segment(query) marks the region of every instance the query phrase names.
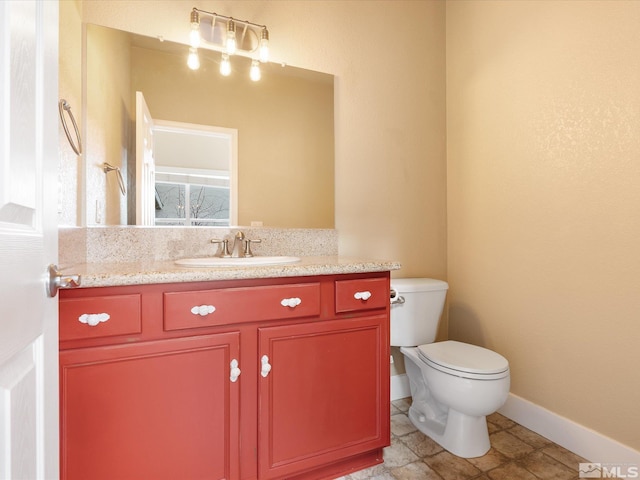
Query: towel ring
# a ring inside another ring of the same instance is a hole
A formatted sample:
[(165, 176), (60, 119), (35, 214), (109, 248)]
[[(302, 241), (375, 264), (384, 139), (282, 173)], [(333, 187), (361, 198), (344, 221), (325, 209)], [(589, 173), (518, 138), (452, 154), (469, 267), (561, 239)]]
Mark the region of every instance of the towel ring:
[[(80, 134), (74, 117), (71, 111), (71, 108), (69, 104), (64, 98), (59, 101), (59, 112), (61, 120), (65, 133), (70, 144), (74, 152), (79, 156), (82, 152), (82, 144)], [(77, 142), (77, 147), (75, 144), (70, 134), (66, 120), (65, 121), (64, 111), (66, 111), (73, 125), (75, 131)]]
[(118, 167), (113, 166), (108, 163), (105, 162), (103, 165), (103, 170), (106, 174), (107, 173), (115, 170), (118, 181), (118, 182), (122, 195), (126, 195), (126, 187), (124, 183), (124, 181), (120, 168)]

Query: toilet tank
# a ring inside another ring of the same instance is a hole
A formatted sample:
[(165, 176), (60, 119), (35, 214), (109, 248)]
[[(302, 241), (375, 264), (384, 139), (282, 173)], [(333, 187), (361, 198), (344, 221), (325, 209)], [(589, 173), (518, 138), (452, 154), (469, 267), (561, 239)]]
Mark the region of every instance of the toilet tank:
[[(439, 321), (443, 311), (448, 284), (440, 280), (425, 278), (391, 279), (391, 298), (390, 328), (391, 346), (415, 346), (434, 342), (437, 332)], [(399, 299), (404, 299), (404, 303)]]

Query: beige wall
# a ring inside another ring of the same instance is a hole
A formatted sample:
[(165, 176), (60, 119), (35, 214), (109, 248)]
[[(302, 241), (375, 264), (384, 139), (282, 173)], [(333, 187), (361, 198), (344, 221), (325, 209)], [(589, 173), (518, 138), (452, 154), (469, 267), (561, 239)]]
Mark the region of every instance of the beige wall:
[(640, 347), (640, 50), (640, 1), (460, 1), (447, 2), (448, 269), (450, 285), (450, 337), (488, 346), (505, 355), (511, 363), (513, 393), (634, 448), (640, 450)]
[[(78, 127), (82, 127), (82, 70), (81, 39), (82, 31), (81, 21), (82, 9), (81, 0), (66, 0), (59, 2), (59, 98), (67, 100)], [(77, 200), (80, 196), (78, 179), (82, 174), (82, 157), (74, 153), (60, 123), (59, 130), (59, 176), (58, 223), (62, 225), (77, 225), (82, 215), (81, 206)], [(75, 134), (71, 121), (67, 119), (68, 126), (71, 136), (75, 141)]]
[(115, 171), (104, 174), (103, 166), (105, 162), (121, 169), (122, 176), (126, 178), (130, 169), (135, 171), (135, 164), (131, 163), (129, 152), (133, 151), (132, 125), (134, 112), (133, 101), (130, 95), (130, 52), (128, 35), (116, 30), (102, 29), (87, 37), (87, 78), (93, 79), (85, 85), (86, 95), (86, 121), (87, 129), (85, 141), (86, 177), (86, 207), (88, 224), (118, 225), (127, 223), (127, 197), (121, 193)]

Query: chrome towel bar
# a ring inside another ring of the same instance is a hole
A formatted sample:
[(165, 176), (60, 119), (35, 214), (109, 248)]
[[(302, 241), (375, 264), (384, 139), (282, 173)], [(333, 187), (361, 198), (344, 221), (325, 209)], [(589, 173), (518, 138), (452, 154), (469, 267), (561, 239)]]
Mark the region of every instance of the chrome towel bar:
[[(79, 156), (82, 152), (82, 145), (81, 138), (76, 121), (71, 111), (71, 107), (65, 99), (61, 99), (59, 102), (59, 112), (62, 124), (67, 138), (74, 152)], [(72, 123), (74, 128), (77, 141), (77, 146), (74, 142), (69, 131), (67, 123), (65, 118), (64, 111), (66, 111)]]
[(117, 177), (120, 190), (122, 194), (122, 195), (126, 195), (126, 188), (123, 177), (121, 171), (119, 167), (113, 166), (108, 163), (105, 162), (103, 165), (103, 170), (105, 174), (112, 171), (115, 171)]

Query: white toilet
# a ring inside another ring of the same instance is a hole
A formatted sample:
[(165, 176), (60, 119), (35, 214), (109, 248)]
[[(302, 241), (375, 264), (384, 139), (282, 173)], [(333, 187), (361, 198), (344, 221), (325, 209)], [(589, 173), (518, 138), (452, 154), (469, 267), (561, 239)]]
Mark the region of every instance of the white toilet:
[(412, 403), (409, 412), (410, 419), (417, 428), (453, 454), (466, 458), (482, 456), (489, 450), (490, 444), (485, 417), (494, 412), (503, 405), (507, 398), (510, 386), (509, 362), (496, 352), (480, 347), (455, 341), (434, 342), (440, 317), (443, 310), (448, 284), (444, 281), (422, 278), (391, 279), (391, 345), (401, 347), (410, 384)]

